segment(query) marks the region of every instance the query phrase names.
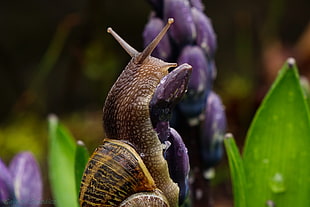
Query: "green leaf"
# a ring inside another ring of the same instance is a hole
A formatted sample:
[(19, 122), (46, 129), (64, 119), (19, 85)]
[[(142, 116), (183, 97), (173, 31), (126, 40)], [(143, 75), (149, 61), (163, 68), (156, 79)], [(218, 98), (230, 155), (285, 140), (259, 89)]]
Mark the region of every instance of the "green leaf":
[(246, 179), (244, 171), (243, 162), (240, 155), (239, 151), (233, 138), (231, 134), (227, 134), (225, 140), (224, 138), (224, 143), (226, 150), (228, 158), (230, 169), (232, 180), (233, 189), (234, 195), (234, 206), (237, 207), (247, 207), (246, 184)]
[(283, 67), (277, 78), (262, 103), (255, 116), (247, 135), (246, 144), (244, 150), (244, 166), (248, 189), (247, 194), (250, 207), (258, 207), (266, 206), (266, 203), (273, 203), (277, 206), (287, 207), (296, 206), (310, 206), (310, 167), (309, 163), (310, 157), (310, 127), (309, 110), (305, 100), (305, 97), (301, 88), (298, 74), (294, 59), (290, 58)]
[(77, 143), (76, 151), (75, 152), (75, 174), (76, 186), (77, 196), (79, 195), (80, 185), (84, 170), (89, 158), (89, 153), (83, 142), (79, 140)]
[(78, 206), (76, 190), (74, 169), (75, 153), (76, 146), (72, 137), (68, 131), (63, 126), (59, 124), (56, 116), (52, 115), (48, 118), (49, 128), (49, 155), (48, 159), (49, 165), (49, 175), (52, 191), (56, 206), (60, 207), (64, 207), (68, 206), (72, 207), (76, 207)]

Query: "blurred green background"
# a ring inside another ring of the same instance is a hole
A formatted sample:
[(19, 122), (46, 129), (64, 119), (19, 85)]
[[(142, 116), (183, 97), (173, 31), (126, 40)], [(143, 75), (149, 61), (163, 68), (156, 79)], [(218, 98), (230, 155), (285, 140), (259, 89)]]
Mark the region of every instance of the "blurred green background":
[[(107, 92), (121, 71), (129, 61), (129, 57), (112, 37), (105, 31), (109, 25), (137, 50), (142, 50), (142, 32), (152, 9), (145, 0), (117, 0), (113, 1), (103, 0), (84, 0), (50, 1), (42, 0), (17, 1), (11, 0), (0, 3), (0, 121), (0, 157), (7, 163), (18, 151), (31, 150), (40, 162), (44, 177), (46, 190), (45, 197), (49, 198), (49, 190), (47, 178), (47, 123), (46, 119), (48, 114), (55, 113), (70, 130), (75, 138), (83, 140), (92, 152), (103, 136), (101, 111)], [(234, 134), (239, 145), (242, 145), (248, 127), (258, 105), (287, 57), (295, 56), (301, 75), (310, 78), (310, 0), (289, 0), (253, 1), (237, 0), (235, 1), (204, 1), (206, 14), (212, 19), (218, 42), (218, 49), (216, 55), (218, 74), (214, 87), (215, 91), (220, 94), (226, 107), (228, 119), (228, 130)], [(223, 193), (214, 197), (231, 197), (231, 190), (226, 185), (219, 191)], [(228, 171), (218, 172), (218, 179), (214, 185), (221, 183), (221, 177), (227, 177)], [(226, 205), (220, 203), (216, 206)]]

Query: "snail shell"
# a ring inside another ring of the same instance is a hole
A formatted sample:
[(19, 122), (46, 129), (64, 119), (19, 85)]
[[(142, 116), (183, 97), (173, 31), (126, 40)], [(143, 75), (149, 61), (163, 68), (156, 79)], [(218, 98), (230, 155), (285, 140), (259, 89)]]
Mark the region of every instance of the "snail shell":
[(152, 205), (158, 203), (158, 206), (168, 206), (168, 203), (166, 199), (156, 187), (154, 181), (145, 165), (135, 149), (126, 143), (118, 140), (105, 139), (102, 144), (98, 146), (90, 158), (82, 178), (80, 196), (80, 206), (129, 206), (136, 201), (135, 206), (140, 202), (142, 206), (153, 201)]

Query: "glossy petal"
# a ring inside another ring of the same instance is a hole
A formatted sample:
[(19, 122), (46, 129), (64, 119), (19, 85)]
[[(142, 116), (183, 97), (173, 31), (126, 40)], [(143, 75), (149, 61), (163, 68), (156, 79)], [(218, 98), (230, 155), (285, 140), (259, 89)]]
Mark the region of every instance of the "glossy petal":
[(170, 176), (174, 182), (178, 183), (180, 190), (179, 203), (182, 204), (185, 198), (188, 193), (189, 188), (188, 185), (188, 176), (190, 168), (189, 162), (188, 151), (181, 137), (178, 133), (177, 131), (172, 128), (170, 128), (170, 135), (168, 139), (168, 140), (171, 144), (171, 145), (167, 150), (165, 154), (165, 157), (168, 163)]
[(163, 121), (168, 121), (171, 115), (171, 112), (173, 108), (180, 100), (183, 96), (186, 91), (189, 79), (192, 71), (192, 67), (187, 64), (182, 64), (171, 72), (166, 76), (162, 80), (158, 86), (154, 94), (150, 103), (150, 110), (151, 118), (154, 128), (156, 128), (157, 123)]
[(208, 97), (206, 110), (205, 111), (205, 119), (202, 125), (201, 130), (201, 150), (203, 157), (205, 168), (209, 168), (215, 165), (219, 162), (222, 157), (223, 151), (223, 147), (222, 145), (226, 129), (226, 117), (223, 105), (219, 96), (213, 92), (211, 92)]
[(196, 43), (203, 49), (210, 58), (213, 58), (217, 47), (216, 36), (211, 22), (209, 18), (201, 11), (195, 8), (192, 8), (192, 14), (194, 21), (197, 33)]
[(207, 58), (201, 48), (197, 46), (186, 46), (182, 51), (178, 59), (178, 64), (188, 63), (188, 64), (192, 65), (193, 69), (192, 75), (189, 83), (188, 90), (189, 93), (199, 94), (203, 92), (204, 91), (209, 90), (212, 84), (211, 79), (212, 74), (211, 73), (211, 69), (208, 61)]
[[(151, 17), (149, 21), (146, 25), (144, 29), (143, 35), (144, 43), (145, 48), (159, 33), (165, 25), (165, 23), (159, 18), (155, 17)], [(167, 61), (170, 56), (171, 52), (171, 48), (168, 35), (165, 35), (159, 43), (153, 52), (152, 55), (153, 56), (161, 59)]]
[(13, 188), (13, 184), (12, 177), (8, 169), (2, 161), (0, 158), (0, 204), (4, 204), (6, 202), (14, 199)]
[(31, 153), (27, 152), (23, 152), (16, 155), (11, 162), (9, 166), (9, 169), (12, 175), (15, 195), (18, 202), (21, 207), (27, 206), (32, 207), (40, 206), (41, 201), (42, 197), (42, 181), (40, 172), (39, 167), (35, 159)]
[(175, 22), (174, 23), (169, 30), (169, 33), (174, 41), (180, 46), (182, 46), (186, 44), (192, 43), (196, 37), (196, 30), (191, 12), (190, 4), (189, 4), (188, 0), (165, 0), (164, 5), (164, 20), (165, 20), (171, 17), (174, 18)]
[(199, 116), (205, 108), (206, 101), (205, 101), (209, 91), (211, 90), (212, 84), (212, 73), (211, 62), (208, 62), (207, 58), (201, 48), (197, 46), (186, 46), (182, 51), (178, 60), (178, 64), (187, 63), (193, 66), (193, 70), (190, 81), (188, 85), (188, 91), (185, 98), (179, 105), (179, 107), (184, 116), (188, 118), (193, 118)]

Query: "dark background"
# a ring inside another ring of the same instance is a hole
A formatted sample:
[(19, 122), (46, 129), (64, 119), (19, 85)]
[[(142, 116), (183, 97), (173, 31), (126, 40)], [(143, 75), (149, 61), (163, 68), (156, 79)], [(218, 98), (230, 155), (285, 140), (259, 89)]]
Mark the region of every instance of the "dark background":
[[(32, 151), (42, 166), (42, 170), (46, 175), (47, 133), (47, 114), (56, 113), (62, 122), (66, 125), (77, 139), (84, 140), (91, 152), (102, 137), (101, 111), (107, 92), (130, 58), (110, 35), (105, 32), (109, 25), (137, 50), (142, 50), (142, 32), (152, 8), (145, 0), (134, 0), (130, 1), (120, 0), (111, 1), (103, 0), (74, 0), (60, 1), (34, 0), (22, 1), (12, 0), (0, 2), (0, 147), (0, 157), (7, 163), (18, 152), (24, 150)], [(228, 130), (234, 134), (241, 148), (247, 130), (257, 107), (287, 57), (295, 57), (301, 74), (309, 78), (310, 60), (310, 0), (288, 0), (254, 1), (237, 0), (235, 1), (204, 1), (206, 14), (212, 19), (218, 42), (216, 61), (218, 75), (213, 89), (222, 96), (228, 119)], [(223, 162), (219, 167), (217, 176), (212, 185), (215, 187), (215, 200), (216, 206), (230, 205), (231, 194), (227, 164)], [(46, 187), (46, 197), (50, 196), (47, 182)]]

